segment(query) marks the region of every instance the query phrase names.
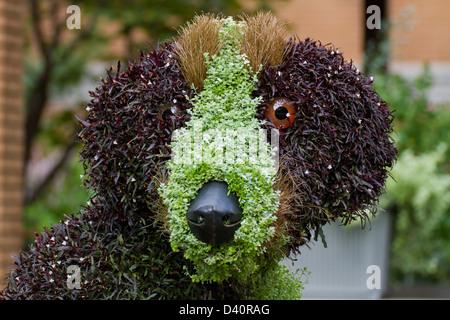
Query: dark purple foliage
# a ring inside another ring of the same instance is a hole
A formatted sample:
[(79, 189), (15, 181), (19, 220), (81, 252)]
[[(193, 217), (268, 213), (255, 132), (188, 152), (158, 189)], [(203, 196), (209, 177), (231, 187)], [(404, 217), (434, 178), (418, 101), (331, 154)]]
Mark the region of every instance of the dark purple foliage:
[[(301, 244), (310, 238), (312, 230), (320, 231), (321, 226), (328, 222), (340, 218), (345, 225), (359, 215), (365, 221), (368, 211), (374, 213), (379, 196), (383, 193), (383, 185), (396, 158), (397, 152), (389, 135), (392, 131), (392, 112), (371, 86), (372, 80), (359, 72), (351, 63), (344, 60), (343, 55), (332, 47), (326, 47), (309, 39), (303, 41), (293, 38), (294, 45), (279, 68), (268, 68), (263, 71), (255, 95), (264, 97), (265, 101), (274, 97), (286, 97), (297, 105), (294, 124), (280, 132), (280, 164), (286, 174), (290, 174), (295, 180), (298, 194), (292, 205), (293, 209), (292, 215), (299, 228), (291, 233), (293, 246)], [(257, 116), (262, 119), (265, 103), (260, 106)], [(302, 239), (302, 231), (307, 233), (306, 239)]]
[[(172, 45), (168, 42), (160, 48), (141, 55), (139, 62), (129, 64), (124, 72), (109, 70), (87, 105), (88, 116), (80, 121), (82, 129), (78, 135), (83, 145), (80, 155), (86, 172), (82, 183), (94, 192), (92, 204), (77, 214), (39, 234), (30, 250), (21, 253), (8, 280), (8, 287), (0, 293), (0, 299), (57, 299), (204, 298), (210, 289), (208, 285), (192, 283), (186, 273), (191, 267), (181, 254), (175, 254), (155, 217), (159, 210), (157, 189), (159, 179), (166, 174), (165, 163), (170, 157), (169, 145), (173, 131), (183, 126), (188, 119), (186, 110), (191, 107), (185, 97), (193, 94), (171, 53)], [(396, 151), (390, 138), (392, 114), (387, 105), (371, 87), (371, 80), (356, 71), (352, 63), (345, 62), (341, 53), (312, 41), (293, 38), (294, 45), (280, 66), (264, 68), (254, 96), (262, 96), (265, 102), (274, 97), (289, 98), (298, 108), (294, 123), (286, 129), (281, 130), (281, 173), (293, 176), (295, 194), (291, 204), (292, 212), (289, 218), (291, 223), (289, 249), (294, 249), (310, 240), (312, 231), (319, 232), (325, 223), (341, 218), (346, 224), (356, 216), (366, 217), (366, 209), (373, 210), (395, 158)], [(246, 295), (246, 284), (230, 281), (214, 287), (216, 297), (237, 299)], [(66, 289), (67, 267), (72, 263), (81, 267), (82, 288), (73, 290)], [(262, 103), (256, 115), (262, 120), (266, 103)]]
[[(86, 171), (85, 185), (93, 191), (115, 215), (119, 212), (124, 220), (146, 216), (148, 204), (152, 205), (156, 200), (157, 172), (164, 169), (164, 164), (170, 157), (169, 145), (173, 130), (184, 125), (188, 106), (185, 96), (192, 93), (184, 80), (176, 63), (170, 52), (171, 44), (167, 44), (160, 50), (156, 50), (142, 55), (139, 63), (130, 65), (124, 72), (109, 73), (92, 95), (92, 100), (87, 106), (90, 114), (82, 122), (83, 128), (79, 135), (83, 143), (81, 155)], [(162, 107), (167, 104), (172, 105), (176, 101), (177, 112), (162, 121)]]
[[(142, 55), (137, 63), (131, 63), (124, 72), (110, 70), (97, 89), (91, 93), (92, 100), (87, 104), (88, 116), (80, 121), (82, 128), (79, 136), (83, 145), (81, 155), (86, 171), (83, 183), (94, 192), (92, 204), (77, 215), (67, 219), (36, 236), (35, 242), (28, 251), (21, 252), (10, 275), (8, 287), (0, 295), (0, 299), (124, 299), (145, 298), (166, 299), (187, 298), (196, 299), (204, 296), (205, 286), (193, 285), (185, 269), (190, 267), (181, 254), (172, 253), (167, 237), (153, 218), (156, 207), (157, 194), (155, 189), (157, 172), (164, 169), (164, 163), (170, 156), (169, 143), (174, 129), (184, 125), (187, 105), (185, 95), (191, 95), (190, 91), (169, 51), (170, 43), (161, 48)], [(81, 289), (68, 289), (66, 283), (68, 266), (74, 264), (81, 268)], [(164, 120), (159, 120), (160, 106), (178, 99), (178, 111)]]

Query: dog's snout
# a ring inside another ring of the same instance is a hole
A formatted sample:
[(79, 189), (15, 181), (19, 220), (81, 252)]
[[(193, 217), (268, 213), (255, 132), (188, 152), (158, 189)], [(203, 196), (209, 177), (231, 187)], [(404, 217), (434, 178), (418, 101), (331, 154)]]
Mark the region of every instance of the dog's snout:
[(232, 193), (228, 194), (229, 190), (226, 182), (210, 181), (202, 186), (195, 199), (191, 202), (186, 215), (189, 226), (191, 231), (196, 238), (205, 243), (213, 245), (219, 245), (233, 239), (235, 232), (240, 226), (242, 215), (242, 211), (237, 196)]

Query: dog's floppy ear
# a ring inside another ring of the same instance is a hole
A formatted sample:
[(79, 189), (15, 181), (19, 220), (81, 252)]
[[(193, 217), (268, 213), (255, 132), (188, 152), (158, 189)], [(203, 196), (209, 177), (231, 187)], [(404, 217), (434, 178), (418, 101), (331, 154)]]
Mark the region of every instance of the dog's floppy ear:
[(94, 191), (95, 195), (111, 208), (111, 214), (122, 214), (126, 220), (135, 213), (141, 217), (148, 209), (148, 204), (156, 203), (158, 179), (158, 171), (164, 168), (164, 163), (170, 158), (171, 152), (169, 145), (173, 131), (183, 126), (186, 120), (186, 110), (191, 106), (186, 98), (193, 94), (184, 78), (172, 53), (172, 45), (167, 43), (161, 47), (142, 55), (137, 63), (130, 63), (125, 71), (110, 71), (105, 79), (102, 79), (99, 87), (91, 93), (92, 99), (87, 105), (88, 115), (81, 121), (82, 129), (79, 135), (83, 144), (80, 154), (86, 171), (83, 181), (87, 188)]
[[(374, 79), (363, 74), (350, 62), (345, 60), (339, 49), (310, 39), (301, 40), (295, 35), (291, 40), (289, 51), (278, 68), (268, 67), (262, 70), (255, 95), (264, 98), (257, 112), (257, 118), (264, 119), (265, 109), (271, 107), (271, 101), (280, 97), (288, 100), (296, 106), (295, 118), (289, 127), (280, 130), (280, 177), (290, 177), (291, 190), (297, 195), (291, 201), (292, 215), (285, 215), (293, 227), (290, 234), (293, 248), (309, 240), (312, 232), (320, 233), (321, 228), (324, 224), (339, 219), (345, 224), (349, 223), (359, 217), (364, 222), (372, 214), (376, 212), (378, 198), (384, 191), (384, 186), (389, 172), (396, 160), (397, 151), (391, 138), (393, 114), (388, 105), (378, 94), (371, 85)], [(272, 126), (269, 122), (264, 125), (269, 130)]]

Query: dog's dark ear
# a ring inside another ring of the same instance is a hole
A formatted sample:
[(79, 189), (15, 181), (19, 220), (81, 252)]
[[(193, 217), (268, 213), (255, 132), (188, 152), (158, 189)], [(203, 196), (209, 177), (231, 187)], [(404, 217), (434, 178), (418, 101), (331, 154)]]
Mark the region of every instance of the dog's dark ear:
[[(280, 129), (280, 177), (288, 176), (292, 182), (291, 190), (297, 195), (290, 202), (292, 210), (292, 242), (298, 244), (311, 237), (311, 232), (318, 232), (325, 223), (339, 219), (345, 224), (359, 217), (364, 221), (377, 210), (376, 204), (380, 195), (384, 192), (384, 185), (388, 176), (388, 172), (396, 160), (397, 151), (391, 138), (393, 113), (371, 85), (374, 79), (363, 75), (351, 62), (345, 61), (341, 51), (333, 47), (325, 46), (309, 39), (302, 41), (295, 37), (291, 41), (290, 51), (278, 68), (268, 67), (263, 70), (255, 94), (264, 98), (257, 113), (257, 118), (264, 119), (265, 109), (269, 107), (273, 98), (282, 97), (292, 102), (296, 108), (295, 118), (286, 129)], [(269, 121), (265, 126), (268, 130), (272, 125)]]
[(82, 128), (79, 136), (83, 145), (80, 153), (86, 173), (83, 179), (83, 184), (112, 207), (111, 215), (118, 212), (126, 216), (130, 213), (137, 212), (141, 215), (146, 211), (147, 203), (153, 203), (158, 196), (156, 190), (158, 183), (158, 171), (164, 167), (163, 163), (169, 159), (171, 137), (174, 130), (184, 125), (187, 117), (186, 109), (190, 107), (186, 97), (192, 95), (188, 82), (184, 78), (172, 53), (173, 49), (171, 44), (167, 43), (160, 48), (141, 55), (140, 60), (135, 63), (130, 63), (124, 72), (110, 70), (97, 89), (91, 93), (92, 100), (87, 104), (88, 115), (80, 121)]

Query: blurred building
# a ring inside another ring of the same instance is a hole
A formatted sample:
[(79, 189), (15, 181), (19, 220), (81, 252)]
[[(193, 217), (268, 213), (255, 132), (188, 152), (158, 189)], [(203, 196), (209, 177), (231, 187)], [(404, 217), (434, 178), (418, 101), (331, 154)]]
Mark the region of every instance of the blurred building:
[[(424, 63), (428, 63), (435, 82), (429, 93), (430, 101), (435, 103), (450, 102), (450, 20), (448, 16), (450, 9), (450, 2), (446, 0), (432, 0), (428, 1), (416, 0), (387, 0), (387, 17), (389, 21), (390, 57), (389, 68), (408, 77), (412, 77), (419, 74), (423, 69)], [(291, 31), (297, 33), (301, 40), (308, 37), (325, 44), (332, 43), (343, 52), (347, 60), (351, 59), (358, 65), (362, 65), (364, 42), (364, 29), (367, 18), (371, 15), (366, 13), (365, 0), (289, 0), (277, 2), (275, 6), (277, 15), (281, 18), (290, 23)]]
[(25, 22), (25, 6), (23, 0), (0, 0), (0, 278), (2, 282), (13, 261), (11, 257), (21, 248), (23, 239), (22, 228), (23, 190), (22, 186), (23, 154), (23, 100), (23, 34)]
[[(424, 2), (420, 0), (387, 0), (388, 17), (391, 23), (392, 55), (393, 61), (441, 61), (450, 62), (450, 20), (448, 16), (450, 9), (450, 2), (446, 0), (433, 0)], [(324, 44), (332, 43), (341, 48), (347, 57), (357, 61), (362, 61), (364, 33), (363, 27), (370, 14), (365, 14), (364, 0), (290, 0), (278, 2), (275, 7), (278, 16), (290, 23), (292, 31), (296, 32), (301, 38), (309, 37), (320, 41)]]

